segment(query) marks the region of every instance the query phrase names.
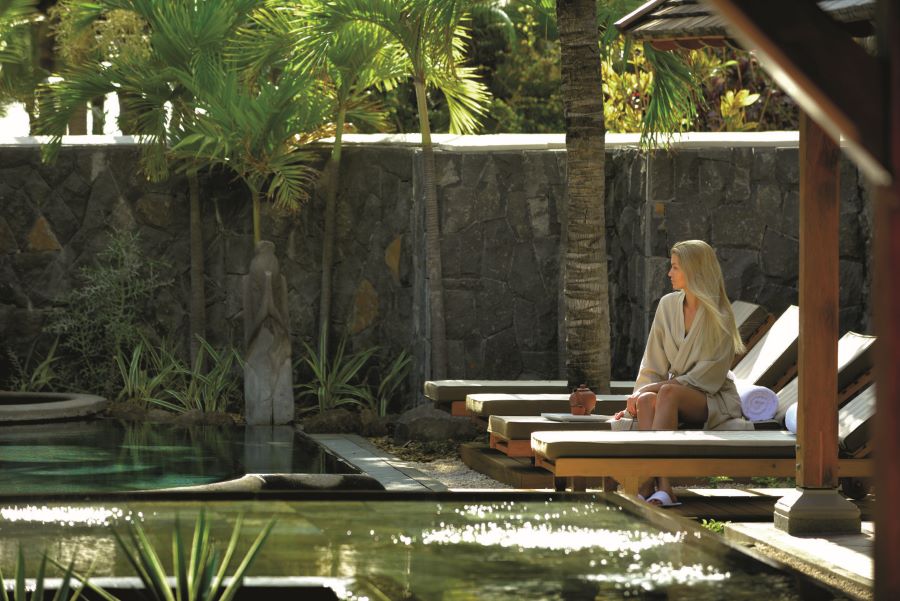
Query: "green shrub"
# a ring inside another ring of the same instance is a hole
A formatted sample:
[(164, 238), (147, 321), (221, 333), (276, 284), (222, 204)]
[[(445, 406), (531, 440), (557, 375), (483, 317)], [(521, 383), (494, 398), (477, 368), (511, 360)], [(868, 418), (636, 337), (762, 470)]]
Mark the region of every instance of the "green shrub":
[(306, 367), (311, 371), (312, 379), (304, 383), (297, 384), (293, 387), (300, 391), (297, 398), (314, 397), (317, 404), (308, 410), (326, 411), (344, 405), (365, 406), (370, 393), (365, 384), (358, 381), (360, 372), (376, 351), (375, 347), (355, 353), (346, 353), (346, 337), (342, 337), (333, 356), (330, 360), (327, 354), (325, 336), (320, 335), (318, 347), (316, 351), (305, 342), (303, 344), (307, 354), (295, 363), (295, 373), (299, 368)]
[[(54, 365), (59, 358), (56, 353), (59, 340), (57, 337), (43, 359), (39, 359), (35, 352), (34, 345), (23, 362), (11, 349), (6, 348), (6, 353), (12, 373), (5, 383), (5, 388), (19, 392), (38, 392), (53, 389), (53, 385), (59, 378)], [(37, 361), (37, 365), (32, 365), (32, 361)]]
[(122, 387), (118, 395), (118, 400), (133, 400), (146, 405), (159, 398), (163, 391), (172, 386), (183, 370), (183, 364), (165, 342), (157, 347), (145, 339), (141, 339), (133, 349), (130, 357), (127, 357), (121, 348), (117, 350), (116, 361), (122, 381)]
[[(299, 391), (298, 398), (315, 397), (316, 404), (303, 410), (321, 412), (345, 405), (353, 405), (367, 409), (379, 416), (386, 415), (392, 402), (402, 388), (411, 365), (411, 356), (404, 350), (388, 364), (387, 357), (377, 355), (379, 347), (373, 347), (348, 354), (346, 337), (341, 339), (332, 358), (327, 357), (324, 338), (320, 337), (317, 351), (303, 342), (306, 353), (295, 365), (295, 375), (305, 371), (312, 377), (307, 381), (294, 386)], [(367, 374), (378, 374), (371, 379)], [(303, 376), (298, 376), (297, 381), (303, 380)]]
[(241, 381), (232, 370), (235, 364), (242, 365), (242, 359), (234, 348), (216, 350), (204, 338), (197, 336), (200, 343), (196, 367), (191, 368), (177, 361), (172, 370), (172, 385), (164, 391), (166, 398), (148, 397), (148, 401), (169, 410), (179, 413), (195, 410), (205, 413), (225, 412), (230, 401), (240, 396)]
[(701, 526), (706, 529), (712, 532), (719, 534), (723, 533), (724, 529), (728, 522), (724, 522), (712, 519), (701, 519)]
[(364, 401), (369, 410), (382, 417), (387, 415), (389, 407), (404, 383), (411, 365), (411, 356), (404, 349), (389, 365), (383, 373), (377, 386), (373, 390), (370, 386), (365, 388)]
[(61, 307), (50, 314), (48, 329), (60, 336), (59, 350), (63, 358), (59, 365), (61, 373), (73, 388), (113, 396), (119, 375), (115, 358), (120, 349), (132, 349), (152, 334), (145, 317), (149, 314), (155, 290), (169, 283), (161, 278), (160, 273), (165, 264), (144, 256), (140, 250), (138, 235), (125, 231), (115, 231), (111, 237), (108, 246), (98, 254), (96, 264), (82, 268), (79, 272), (75, 286), (59, 300)]

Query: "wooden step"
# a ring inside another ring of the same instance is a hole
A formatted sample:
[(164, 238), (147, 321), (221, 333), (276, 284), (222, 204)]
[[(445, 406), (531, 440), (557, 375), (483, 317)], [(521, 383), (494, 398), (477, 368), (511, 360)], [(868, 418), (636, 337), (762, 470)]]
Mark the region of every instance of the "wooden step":
[(460, 446), (460, 453), (462, 461), (470, 468), (498, 481), (516, 488), (533, 489), (553, 489), (553, 477), (551, 473), (543, 469), (533, 467), (530, 458), (511, 458), (500, 452), (490, 448), (488, 444), (482, 443), (465, 443)]

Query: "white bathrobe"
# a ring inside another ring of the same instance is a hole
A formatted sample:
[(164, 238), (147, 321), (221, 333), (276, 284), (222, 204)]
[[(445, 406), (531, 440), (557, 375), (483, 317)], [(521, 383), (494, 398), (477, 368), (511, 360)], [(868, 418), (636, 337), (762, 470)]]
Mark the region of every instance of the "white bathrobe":
[(704, 307), (699, 307), (690, 331), (685, 335), (685, 329), (683, 308), (684, 292), (678, 291), (666, 295), (660, 300), (650, 332), (637, 379), (635, 390), (647, 384), (663, 381), (673, 377), (681, 384), (687, 385), (707, 394), (708, 417), (703, 429), (711, 429), (730, 419), (742, 417), (740, 398), (729, 372), (734, 356), (733, 342), (730, 336), (724, 336), (715, 349), (706, 352), (702, 349), (700, 332)]

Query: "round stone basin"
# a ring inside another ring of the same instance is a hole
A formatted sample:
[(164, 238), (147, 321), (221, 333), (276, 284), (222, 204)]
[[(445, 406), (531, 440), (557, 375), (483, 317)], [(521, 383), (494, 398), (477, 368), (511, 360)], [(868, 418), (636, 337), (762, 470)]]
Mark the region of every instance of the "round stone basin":
[(93, 395), (73, 393), (36, 393), (0, 391), (0, 423), (53, 420), (75, 418), (97, 414), (106, 408), (108, 402), (105, 398)]

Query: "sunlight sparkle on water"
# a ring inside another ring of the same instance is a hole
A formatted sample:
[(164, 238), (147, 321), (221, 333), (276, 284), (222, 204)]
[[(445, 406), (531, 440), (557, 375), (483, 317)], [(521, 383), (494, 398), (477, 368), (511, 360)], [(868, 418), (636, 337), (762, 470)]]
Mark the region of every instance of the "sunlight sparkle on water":
[[(102, 507), (79, 507), (65, 506), (53, 507), (28, 505), (30, 506), (14, 506), (0, 508), (0, 518), (5, 521), (16, 522), (68, 525), (69, 526), (106, 526), (115, 521), (123, 518), (127, 520), (131, 520), (131, 512), (125, 513), (122, 509), (115, 507), (108, 508)], [(137, 518), (142, 519), (142, 514), (138, 514)]]
[(533, 524), (529, 521), (522, 524), (483, 522), (459, 526), (441, 524), (441, 528), (424, 531), (421, 539), (423, 544), (445, 545), (472, 544), (483, 546), (518, 547), (525, 549), (538, 549), (572, 551), (591, 549), (622, 554), (634, 554), (663, 545), (678, 543), (684, 539), (684, 533), (654, 533), (551, 525), (547, 523)]
[(713, 566), (705, 566), (697, 564), (674, 567), (671, 562), (665, 563), (654, 563), (648, 566), (642, 566), (638, 564), (631, 564), (624, 573), (603, 573), (587, 575), (586, 580), (598, 582), (607, 582), (631, 588), (637, 587), (648, 591), (653, 589), (666, 587), (676, 584), (691, 585), (703, 582), (720, 582), (731, 578), (730, 572), (721, 572)]

